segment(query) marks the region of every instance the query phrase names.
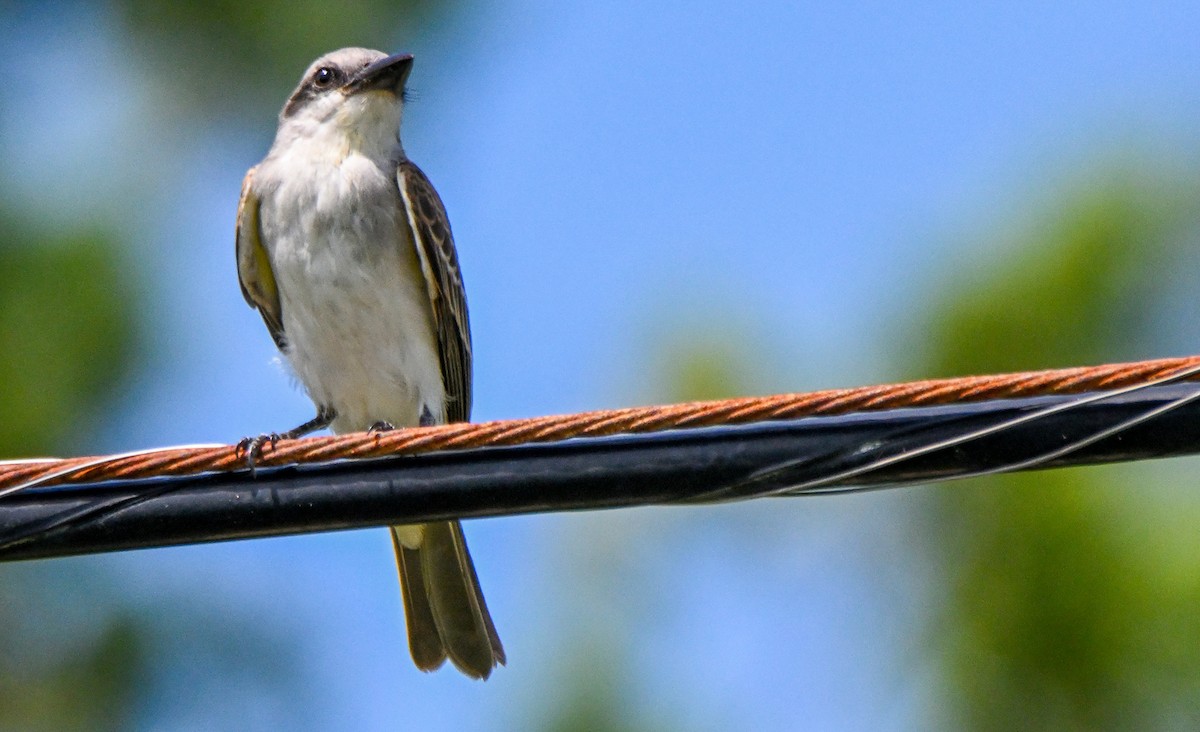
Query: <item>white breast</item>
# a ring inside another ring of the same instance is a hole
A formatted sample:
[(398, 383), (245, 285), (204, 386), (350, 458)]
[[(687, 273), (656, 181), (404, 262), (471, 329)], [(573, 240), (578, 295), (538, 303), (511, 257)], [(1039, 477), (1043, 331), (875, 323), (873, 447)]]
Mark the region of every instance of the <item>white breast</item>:
[(397, 426), (415, 426), (425, 406), (440, 421), (444, 421), (444, 389), (429, 299), (395, 181), (395, 164), (380, 165), (352, 152), (335, 165), (296, 165), (291, 155), (273, 160), (260, 193), (262, 232), (279, 288), (288, 361), (313, 400), (338, 412), (332, 427), (335, 432), (362, 430), (381, 420)]

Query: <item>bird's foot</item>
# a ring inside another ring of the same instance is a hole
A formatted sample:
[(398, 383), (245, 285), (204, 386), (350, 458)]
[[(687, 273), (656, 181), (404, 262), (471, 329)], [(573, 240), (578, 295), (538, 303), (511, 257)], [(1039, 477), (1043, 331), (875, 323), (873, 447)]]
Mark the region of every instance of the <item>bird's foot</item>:
[(269, 443), (273, 450), (279, 440), (294, 439), (329, 426), (336, 417), (336, 411), (328, 407), (319, 407), (317, 416), (295, 428), (282, 433), (274, 432), (261, 434), (255, 437), (246, 437), (239, 441), (235, 448), (235, 454), (239, 456), (244, 455), (248, 466), (252, 471), (255, 467), (257, 460), (262, 457), (263, 447)]
[(391, 431), (396, 429), (392, 423), (384, 420), (380, 420), (373, 423), (368, 429), (368, 433), (375, 433)]
[(252, 437), (245, 437), (240, 440), (235, 447), (235, 455), (242, 457), (246, 460), (247, 467), (254, 471), (257, 461), (261, 458), (264, 446), (269, 443), (273, 450), (278, 440), (287, 438), (287, 434), (273, 433), (265, 433)]

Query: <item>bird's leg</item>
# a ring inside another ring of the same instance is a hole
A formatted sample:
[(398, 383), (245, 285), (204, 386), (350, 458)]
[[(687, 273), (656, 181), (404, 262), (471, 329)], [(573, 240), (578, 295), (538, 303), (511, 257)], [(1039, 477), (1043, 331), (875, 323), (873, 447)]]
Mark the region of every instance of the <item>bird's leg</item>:
[[(421, 427), (431, 427), (439, 423), (428, 407), (422, 405), (420, 420), (416, 422), (416, 426)], [(390, 432), (397, 427), (387, 420), (382, 419), (367, 427), (367, 432)]]
[[(436, 420), (428, 406), (423, 406), (419, 421), (418, 426), (423, 427), (432, 426), (437, 424)], [(373, 423), (368, 429), (368, 433), (373, 433), (391, 431), (397, 428), (390, 422), (385, 420), (380, 420)]]
[(312, 419), (286, 432), (275, 435), (276, 439), (294, 439), (308, 434), (315, 431), (328, 427), (337, 416), (336, 411), (329, 407), (319, 407), (317, 415)]
[(321, 406), (314, 418), (290, 430), (281, 433), (277, 432), (266, 433), (253, 437), (247, 437), (240, 440), (236, 447), (237, 455), (245, 454), (248, 466), (253, 469), (257, 460), (261, 455), (264, 444), (270, 443), (273, 448), (278, 440), (285, 439), (294, 439), (329, 426), (336, 417), (336, 411), (329, 407)]

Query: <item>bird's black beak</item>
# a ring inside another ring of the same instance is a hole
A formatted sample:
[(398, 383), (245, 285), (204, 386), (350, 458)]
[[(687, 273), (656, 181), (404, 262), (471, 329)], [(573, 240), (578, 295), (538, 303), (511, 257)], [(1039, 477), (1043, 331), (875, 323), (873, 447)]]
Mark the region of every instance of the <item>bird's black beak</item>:
[(412, 68), (413, 58), (412, 54), (396, 54), (381, 59), (365, 67), (351, 78), (343, 88), (346, 94), (352, 94), (374, 90), (391, 91), (399, 95), (403, 90), (405, 82)]

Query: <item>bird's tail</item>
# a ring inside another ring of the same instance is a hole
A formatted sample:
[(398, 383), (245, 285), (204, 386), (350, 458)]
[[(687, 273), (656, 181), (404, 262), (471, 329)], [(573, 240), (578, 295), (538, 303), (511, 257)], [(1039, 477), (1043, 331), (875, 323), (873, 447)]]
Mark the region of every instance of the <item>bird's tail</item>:
[(505, 663), (505, 654), (486, 605), (459, 521), (391, 527), (399, 572), (411, 654), (417, 667), (424, 671), (434, 671), (448, 658), (463, 673), (473, 678), (486, 679), (496, 665)]

